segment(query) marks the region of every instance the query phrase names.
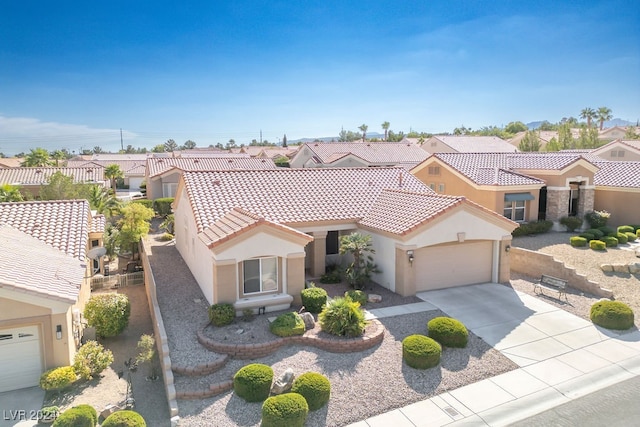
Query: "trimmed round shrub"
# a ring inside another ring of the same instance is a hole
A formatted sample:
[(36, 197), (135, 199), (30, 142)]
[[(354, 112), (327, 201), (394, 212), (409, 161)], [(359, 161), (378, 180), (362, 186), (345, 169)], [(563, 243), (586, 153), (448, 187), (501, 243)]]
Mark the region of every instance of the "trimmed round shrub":
[(637, 238), (640, 238), (640, 229), (636, 231), (636, 234)]
[(366, 324), (363, 311), (360, 308), (360, 304), (347, 297), (343, 298), (337, 298), (333, 299), (324, 309), (319, 315), (318, 319), (322, 330), (333, 335), (351, 337), (356, 337), (361, 336), (364, 332)]
[(106, 349), (100, 344), (93, 340), (89, 340), (83, 345), (79, 349), (74, 358), (74, 363), (73, 367), (77, 375), (84, 379), (89, 379), (97, 375), (113, 363), (114, 358), (111, 350)]
[(601, 230), (593, 228), (594, 229), (589, 229), (584, 232), (587, 233), (588, 233), (593, 235), (595, 239), (600, 239), (605, 235)]
[(593, 240), (589, 242), (589, 247), (593, 250), (605, 250), (606, 248), (606, 243), (600, 240)]
[(134, 411), (128, 410), (123, 410), (115, 412), (108, 416), (105, 420), (101, 425), (101, 427), (146, 427), (146, 423), (143, 417), (138, 413)]
[(579, 234), (579, 237), (583, 237), (588, 242), (589, 242), (596, 239), (595, 235), (592, 234), (587, 232), (586, 232)]
[(427, 322), (428, 336), (438, 342), (442, 345), (448, 347), (453, 347), (462, 348), (466, 347), (468, 340), (468, 331), (464, 324), (456, 319), (445, 317), (437, 317)]
[(263, 364), (249, 364), (237, 371), (233, 379), (234, 392), (239, 396), (249, 402), (258, 402), (263, 401), (269, 396), (273, 378), (273, 371), (271, 367)]
[(305, 399), (302, 395), (295, 393), (286, 393), (267, 398), (263, 404), (262, 409), (262, 414), (261, 427), (303, 427), (309, 411), (308, 405)]
[(585, 247), (587, 244), (587, 239), (583, 237), (578, 236), (574, 236), (570, 238), (570, 242), (571, 246), (576, 247)]
[(577, 229), (581, 227), (583, 221), (581, 218), (575, 217), (562, 217), (560, 220), (560, 224), (564, 225), (569, 232), (573, 232)]
[(607, 226), (601, 226), (603, 227), (598, 227), (599, 230), (602, 231), (605, 236), (615, 236), (617, 233), (615, 229), (611, 227)]
[(41, 375), (39, 382), (39, 386), (46, 391), (58, 391), (66, 388), (76, 381), (77, 377), (75, 370), (72, 366), (66, 366), (64, 367), (60, 367), (48, 370)]
[(57, 418), (53, 424), (53, 427), (95, 427), (97, 424), (98, 416), (96, 411), (91, 405), (82, 404), (66, 410)]
[(303, 374), (294, 380), (291, 391), (293, 393), (298, 393), (304, 397), (308, 405), (309, 411), (315, 411), (327, 404), (330, 398), (330, 382), (324, 375), (314, 372), (308, 372)]
[(408, 366), (418, 369), (426, 369), (437, 366), (439, 363), (442, 349), (440, 344), (431, 338), (423, 335), (416, 334), (406, 337), (402, 342), (403, 359), (404, 359)]
[(592, 322), (607, 329), (624, 330), (631, 328), (634, 324), (634, 314), (632, 309), (627, 305), (619, 301), (602, 300), (595, 303), (591, 306), (590, 315)]
[(628, 225), (618, 226), (617, 231), (619, 233), (629, 233), (627, 232), (635, 233), (634, 227)]
[(323, 309), (327, 303), (328, 295), (326, 291), (323, 288), (313, 287), (302, 289), (301, 294), (302, 303), (306, 310), (311, 313), (320, 313)]
[(631, 232), (625, 232), (624, 234), (627, 236), (628, 240), (628, 242), (632, 242), (636, 241), (637, 237), (635, 233)]
[(277, 317), (270, 325), (270, 331), (274, 334), (281, 337), (286, 337), (296, 335), (303, 335), (305, 331), (305, 325), (301, 316), (296, 312), (292, 312), (288, 313), (285, 313)]
[(361, 290), (350, 290), (345, 292), (344, 296), (349, 297), (352, 301), (357, 302), (359, 303), (361, 307), (365, 306), (367, 302), (367, 294)]
[(168, 197), (166, 198), (158, 198), (153, 201), (153, 208), (157, 215), (165, 217), (171, 213), (171, 205), (175, 199), (172, 197)]
[(606, 226), (607, 223), (610, 217), (610, 213), (606, 211), (590, 211), (585, 214), (585, 220), (589, 223), (591, 228), (598, 228)]
[(94, 327), (97, 335), (103, 338), (113, 337), (121, 333), (127, 327), (130, 314), (130, 303), (128, 297), (123, 294), (102, 294), (92, 296), (87, 303), (84, 310), (84, 315), (87, 320), (89, 326)]
[(211, 323), (215, 326), (224, 326), (232, 323), (235, 318), (235, 310), (232, 304), (228, 303), (220, 303), (209, 306), (209, 318)]
[(618, 240), (620, 245), (621, 244), (625, 244), (628, 242), (628, 238), (626, 234), (622, 233), (617, 233), (617, 235), (615, 236)]
[(618, 239), (614, 237), (610, 236), (603, 236), (601, 240), (605, 242), (606, 247), (616, 247), (618, 244)]

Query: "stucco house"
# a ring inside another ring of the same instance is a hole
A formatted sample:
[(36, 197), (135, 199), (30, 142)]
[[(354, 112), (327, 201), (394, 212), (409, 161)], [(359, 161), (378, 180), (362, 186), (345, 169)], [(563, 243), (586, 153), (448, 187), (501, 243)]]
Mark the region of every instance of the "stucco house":
[(640, 161), (601, 161), (595, 160), (594, 162), (599, 168), (594, 177), (595, 190), (594, 209), (607, 211), (611, 214), (609, 224), (615, 226), (640, 224)]
[(90, 284), (88, 280), (92, 273), (92, 260), (88, 259), (87, 252), (93, 243), (100, 244), (104, 230), (104, 218), (92, 217), (87, 200), (0, 203), (0, 313), (0, 371), (0, 392), (36, 386), (43, 370), (72, 364), (83, 330), (81, 314), (90, 295)]
[(105, 168), (116, 163), (123, 173), (123, 181), (124, 185), (129, 187), (130, 190), (138, 190), (145, 177), (146, 159), (142, 160), (97, 160), (85, 161), (71, 160), (67, 161), (67, 167), (98, 167)]
[(517, 224), (464, 198), (438, 195), (402, 168), (324, 168), (320, 169), (284, 169), (244, 171), (183, 172), (174, 203), (176, 247), (189, 267), (209, 303), (233, 303), (238, 312), (245, 308), (272, 310), (288, 308), (293, 300), (300, 302), (300, 291), (304, 288), (306, 278), (317, 278), (324, 273), (327, 263), (340, 263), (339, 237), (356, 231), (371, 235), (376, 254), (374, 259), (381, 271), (372, 278), (375, 282), (402, 295), (412, 295), (420, 291), (476, 283), (506, 281), (509, 277), (509, 255), (505, 248), (509, 245), (512, 231)]
[(361, 143), (329, 143), (315, 142), (303, 144), (290, 161), (291, 168), (351, 167), (381, 167), (398, 166), (409, 169), (424, 160), (428, 156), (418, 145), (410, 143), (375, 143), (371, 142)]
[(629, 161), (640, 161), (640, 140), (629, 140), (617, 139), (589, 152), (589, 153), (602, 159), (620, 162)]
[[(430, 154), (437, 153), (507, 153), (518, 152), (517, 148), (512, 145), (508, 142), (496, 136), (469, 136), (435, 135), (421, 143), (421, 148)], [(414, 137), (411, 141), (415, 140)]]
[(72, 176), (74, 183), (96, 184), (103, 186), (108, 186), (109, 182), (104, 176), (104, 168), (95, 165), (86, 167), (30, 167), (0, 168), (0, 185), (7, 184), (18, 186), (22, 192), (30, 193), (33, 197), (38, 198), (41, 187), (48, 184), (48, 180), (54, 173), (59, 172), (66, 176)]

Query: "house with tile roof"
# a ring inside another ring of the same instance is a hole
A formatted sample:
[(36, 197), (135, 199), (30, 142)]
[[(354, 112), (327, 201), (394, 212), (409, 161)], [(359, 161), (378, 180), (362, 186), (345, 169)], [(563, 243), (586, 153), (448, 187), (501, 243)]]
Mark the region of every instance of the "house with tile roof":
[(252, 145), (238, 148), (231, 148), (229, 152), (237, 154), (246, 154), (252, 157), (275, 159), (282, 156), (288, 158), (292, 158), (296, 153), (300, 146), (290, 146), (286, 147), (278, 146), (250, 146)]
[(44, 370), (72, 364), (83, 333), (82, 312), (90, 294), (89, 278), (93, 271), (93, 261), (86, 256), (93, 243), (101, 245), (104, 228), (104, 216), (92, 217), (87, 200), (55, 201), (0, 203), (0, 292), (0, 366), (12, 368), (0, 370), (0, 392), (38, 385), (39, 377)]
[(594, 201), (594, 209), (608, 211), (611, 215), (608, 222), (612, 226), (640, 224), (640, 161), (597, 161), (593, 161), (599, 168), (594, 177), (595, 192)]
[(599, 168), (580, 153), (563, 152), (559, 153), (435, 153), (411, 171), (421, 181), (439, 193), (453, 195), (462, 195), (487, 208), (508, 218), (520, 223), (543, 219), (552, 220), (560, 230), (559, 220), (566, 216), (576, 216), (583, 217), (584, 213), (594, 209), (594, 176)]
[(437, 153), (507, 153), (518, 152), (517, 148), (512, 145), (508, 142), (496, 136), (474, 136), (462, 135), (458, 136), (452, 135), (435, 135), (421, 143), (421, 148), (430, 154)]
[[(619, 139), (624, 139), (627, 133), (627, 129), (630, 127), (620, 126), (614, 126), (612, 127), (603, 129), (599, 131), (598, 138), (603, 141), (611, 141)], [(635, 126), (631, 126), (631, 129), (637, 134), (640, 130), (640, 128)]]
[(622, 162), (627, 161), (640, 161), (640, 140), (631, 140), (617, 139), (589, 152), (589, 153), (605, 160)]
[(139, 160), (125, 159), (119, 159), (115, 160), (92, 160), (88, 161), (82, 160), (71, 160), (67, 161), (67, 167), (96, 167), (105, 168), (115, 163), (123, 173), (123, 184), (131, 190), (139, 190), (141, 185), (145, 178), (146, 159)]
[(299, 149), (290, 162), (291, 168), (351, 167), (383, 167), (398, 166), (409, 169), (424, 160), (428, 156), (418, 145), (409, 143), (397, 143), (375, 142), (331, 143), (315, 142), (301, 145)]
[(476, 283), (506, 281), (509, 277), (509, 257), (505, 249), (517, 224), (463, 197), (438, 195), (402, 168), (280, 168), (271, 170), (185, 171), (181, 176), (174, 204), (176, 247), (192, 272), (209, 303), (233, 303), (239, 313), (245, 308), (286, 309), (294, 300), (298, 303), (306, 278), (319, 278), (327, 265), (346, 263), (346, 256), (338, 254), (340, 237), (357, 231), (371, 236), (379, 272), (372, 277), (375, 282), (402, 295), (412, 295), (420, 291)]
[(23, 193), (30, 193), (33, 197), (37, 198), (39, 194), (41, 187), (48, 184), (50, 176), (59, 171), (66, 176), (72, 177), (75, 183), (95, 184), (103, 186), (109, 186), (109, 181), (104, 178), (104, 168), (94, 165), (90, 165), (85, 167), (30, 167), (0, 168), (0, 185), (7, 184), (18, 186)]

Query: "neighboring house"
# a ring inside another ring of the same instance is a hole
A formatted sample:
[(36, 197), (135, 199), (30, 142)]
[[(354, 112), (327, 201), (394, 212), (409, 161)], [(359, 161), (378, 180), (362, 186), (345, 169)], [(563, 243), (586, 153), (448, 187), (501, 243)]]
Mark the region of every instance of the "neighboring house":
[(129, 187), (130, 190), (138, 190), (145, 178), (146, 160), (102, 160), (80, 161), (71, 160), (67, 161), (67, 167), (100, 167), (105, 168), (113, 164), (118, 165), (123, 174), (123, 179), (124, 185)]
[(104, 178), (104, 168), (96, 166), (90, 166), (86, 167), (28, 167), (6, 168), (0, 168), (0, 185), (5, 184), (10, 184), (15, 186), (19, 186), (21, 191), (25, 191), (30, 193), (37, 198), (41, 187), (48, 184), (49, 177), (57, 172), (72, 177), (75, 183), (97, 184), (103, 186), (109, 186), (109, 181)]
[(409, 169), (424, 160), (428, 155), (417, 145), (409, 143), (376, 143), (372, 142), (360, 143), (326, 143), (319, 142), (303, 144), (299, 149), (290, 162), (291, 168), (351, 167), (381, 167), (398, 166)]
[(324, 273), (326, 264), (345, 263), (348, 257), (339, 255), (340, 237), (357, 231), (371, 236), (376, 253), (374, 258), (381, 272), (372, 276), (375, 282), (401, 295), (412, 295), (420, 291), (477, 283), (505, 281), (509, 280), (509, 261), (507, 249), (515, 223), (464, 198), (437, 195), (402, 168), (347, 168), (291, 169), (282, 168), (273, 170), (188, 172), (182, 174), (174, 204), (176, 247), (189, 267), (209, 303), (233, 303), (238, 313), (246, 308), (276, 310), (287, 308), (293, 300), (299, 303), (306, 276), (317, 279)]
[[(543, 151), (548, 143), (554, 138), (557, 140), (559, 139), (559, 133), (556, 131), (535, 131), (540, 145), (540, 151)], [(508, 142), (517, 148), (522, 140), (526, 135), (526, 131), (517, 133), (513, 138), (512, 137)], [(573, 139), (577, 140), (580, 136), (580, 129), (576, 128), (571, 128), (570, 131)]]
[(496, 136), (455, 136), (437, 135), (427, 139), (421, 144), (421, 148), (425, 151), (431, 154), (436, 153), (507, 153), (517, 152), (518, 150), (508, 142)]
[(640, 161), (640, 140), (626, 140), (618, 139), (589, 152), (593, 155), (605, 160), (618, 161)]
[(104, 231), (104, 219), (92, 217), (88, 202), (84, 200), (0, 203), (0, 367), (0, 392), (38, 385), (39, 377), (44, 370), (71, 364), (83, 333), (82, 312), (90, 294), (91, 263), (86, 254), (93, 241), (101, 242)]
[[(611, 141), (619, 139), (624, 139), (626, 135), (628, 127), (616, 126), (604, 129), (599, 132), (598, 139), (605, 141)], [(639, 128), (632, 126), (633, 130), (638, 134)]]
[(22, 163), (24, 162), (24, 158), (0, 158), (0, 168), (8, 168), (21, 167)]
[(276, 166), (272, 159), (251, 158), (245, 155), (235, 156), (227, 156), (220, 157), (212, 157), (194, 158), (190, 157), (172, 158), (152, 158), (148, 160), (145, 174), (147, 186), (147, 199), (153, 200), (159, 198), (175, 196), (178, 183), (180, 176), (183, 171), (200, 171), (223, 170), (248, 170), (275, 169)]
[(291, 158), (295, 155), (299, 147), (300, 146), (281, 147), (283, 146), (246, 146), (239, 148), (234, 148), (230, 149), (230, 152), (238, 154), (246, 154), (252, 157), (263, 158), (269, 158), (274, 159), (281, 156)]
[(441, 153), (433, 155), (411, 171), (419, 179), (442, 194), (462, 195), (483, 206), (518, 222), (526, 222), (542, 219), (550, 220), (557, 224), (563, 216), (583, 216), (585, 212), (593, 210), (594, 196), (594, 175), (599, 168), (579, 153)]
[(640, 161), (626, 161), (622, 162), (602, 161), (593, 161), (600, 168), (594, 176), (595, 192), (594, 209), (608, 211), (611, 215), (608, 223), (613, 226), (626, 225), (635, 225), (640, 224)]

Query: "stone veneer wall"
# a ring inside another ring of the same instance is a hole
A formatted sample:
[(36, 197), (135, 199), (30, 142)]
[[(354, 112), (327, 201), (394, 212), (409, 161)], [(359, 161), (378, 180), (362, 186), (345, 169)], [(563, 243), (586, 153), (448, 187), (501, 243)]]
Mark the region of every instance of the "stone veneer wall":
[(585, 213), (594, 210), (595, 188), (584, 188), (580, 187), (580, 195), (577, 216), (581, 218), (584, 218)]
[(557, 223), (563, 217), (567, 216), (568, 212), (570, 193), (568, 189), (564, 190), (555, 190), (549, 189), (547, 192), (547, 196), (546, 219)]

